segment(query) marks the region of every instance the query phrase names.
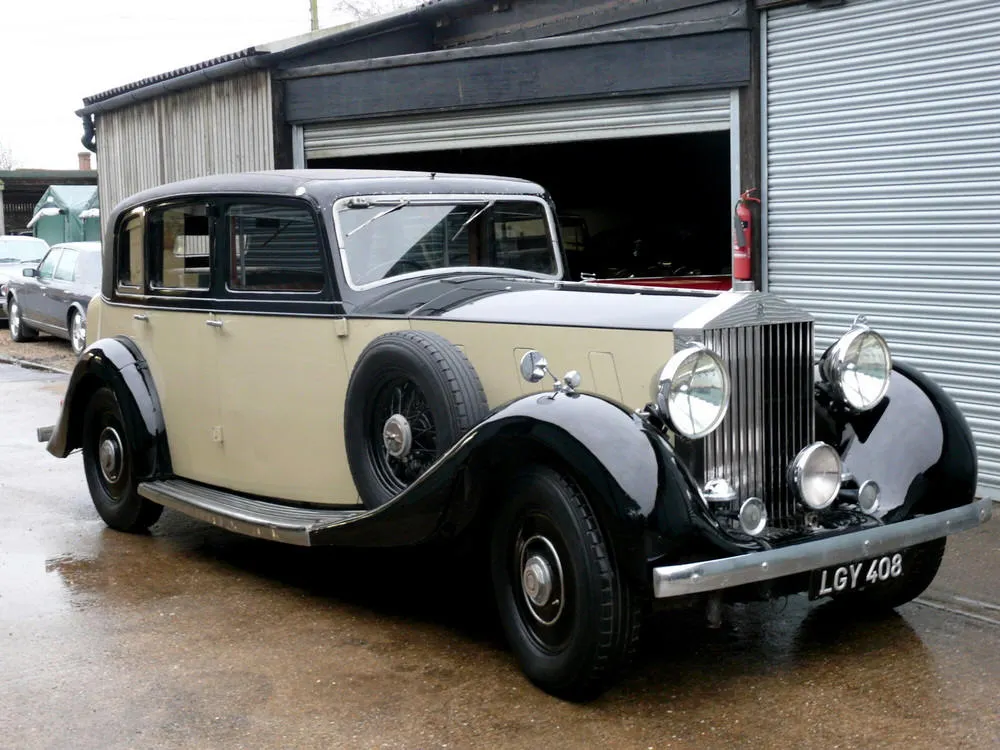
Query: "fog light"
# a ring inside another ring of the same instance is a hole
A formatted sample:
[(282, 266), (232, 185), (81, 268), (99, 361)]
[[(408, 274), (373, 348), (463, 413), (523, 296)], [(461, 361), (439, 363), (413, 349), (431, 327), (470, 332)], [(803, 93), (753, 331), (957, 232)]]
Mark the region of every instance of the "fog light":
[(789, 467), (788, 476), (789, 483), (797, 492), (804, 505), (813, 510), (820, 510), (829, 507), (837, 497), (840, 490), (842, 465), (839, 456), (834, 448), (822, 442), (816, 442), (806, 447), (798, 454)]
[(861, 485), (858, 491), (858, 504), (863, 511), (870, 514), (875, 512), (879, 508), (880, 492), (880, 487), (875, 481), (868, 480)]
[(736, 506), (737, 495), (735, 491), (727, 480), (723, 478), (717, 478), (708, 481), (705, 485), (702, 493), (704, 498), (710, 506), (715, 505), (720, 505), (731, 510)]
[(741, 506), (739, 512), (739, 521), (742, 529), (747, 535), (756, 536), (763, 532), (767, 523), (767, 514), (765, 506), (761, 499), (754, 497), (749, 497)]

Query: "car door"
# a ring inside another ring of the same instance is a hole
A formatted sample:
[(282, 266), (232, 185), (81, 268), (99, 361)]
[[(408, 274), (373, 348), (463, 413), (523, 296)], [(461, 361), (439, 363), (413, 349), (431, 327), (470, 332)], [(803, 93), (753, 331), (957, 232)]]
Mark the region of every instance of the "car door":
[(31, 277), (24, 277), (23, 282), (17, 292), (17, 299), (20, 306), (22, 319), (30, 324), (36, 323), (48, 326), (51, 319), (51, 311), (47, 309), (48, 298), (46, 294), (48, 286), (51, 284), (54, 273), (63, 251), (62, 246), (54, 246), (45, 256), (35, 270), (35, 275)]
[(226, 486), (249, 493), (293, 501), (355, 505), (358, 501), (347, 463), (342, 418), (348, 375), (343, 343), (346, 323), (334, 289), (319, 222), (305, 200), (249, 200), (229, 202), (223, 209), (220, 241), (225, 247), (225, 307), (216, 314), (221, 325), (213, 329), (221, 383), (221, 416)]
[(214, 329), (209, 324), (216, 320), (212, 301), (215, 272), (211, 269), (215, 255), (213, 206), (210, 202), (196, 200), (154, 206), (126, 217), (115, 238), (115, 294), (120, 303), (104, 305), (101, 312), (100, 335), (126, 334), (137, 344), (148, 365), (160, 399), (174, 474), (182, 477), (211, 484), (223, 484), (223, 460), (219, 408), (219, 386)]
[(71, 299), (70, 295), (76, 268), (79, 251), (71, 247), (64, 248), (51, 279), (42, 283), (43, 306), (44, 322), (53, 328), (64, 331), (68, 329), (67, 318), (67, 312)]

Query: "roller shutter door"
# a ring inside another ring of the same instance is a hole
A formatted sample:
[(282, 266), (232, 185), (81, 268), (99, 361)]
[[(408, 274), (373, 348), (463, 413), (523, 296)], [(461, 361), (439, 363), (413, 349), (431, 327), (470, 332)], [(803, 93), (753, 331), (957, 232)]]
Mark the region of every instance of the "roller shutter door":
[(1000, 497), (1000, 2), (993, 0), (854, 0), (841, 7), (821, 10), (802, 5), (768, 11), (765, 21), (765, 111), (767, 273), (770, 290), (810, 309), (816, 315), (818, 346), (825, 347), (862, 311), (886, 335), (897, 357), (920, 366), (952, 394), (971, 423), (979, 449), (981, 492)]
[(537, 105), (441, 115), (425, 115), (306, 125), (303, 129), (305, 157), (311, 159), (390, 153), (546, 143), (729, 130), (731, 93), (727, 90), (554, 105)]

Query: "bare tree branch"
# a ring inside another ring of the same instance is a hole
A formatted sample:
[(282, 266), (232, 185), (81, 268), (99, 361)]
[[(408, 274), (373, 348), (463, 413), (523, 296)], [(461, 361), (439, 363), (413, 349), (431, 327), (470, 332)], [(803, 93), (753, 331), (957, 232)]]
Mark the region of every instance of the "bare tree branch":
[(0, 140), (0, 171), (10, 171), (18, 168), (20, 165), (19, 161), (13, 156), (13, 151)]
[(334, 13), (348, 15), (358, 20), (375, 16), (381, 15), (417, 5), (421, 0), (333, 0), (329, 6)]

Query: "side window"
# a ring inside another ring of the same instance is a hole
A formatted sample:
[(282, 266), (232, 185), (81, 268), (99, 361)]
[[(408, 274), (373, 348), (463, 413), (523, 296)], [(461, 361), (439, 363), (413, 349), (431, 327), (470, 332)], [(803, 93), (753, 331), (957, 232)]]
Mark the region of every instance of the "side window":
[(78, 251), (67, 249), (63, 251), (54, 273), (55, 280), (69, 281), (73, 280), (78, 255)]
[(242, 203), (230, 206), (226, 213), (226, 234), (229, 246), (230, 268), (228, 288), (234, 291), (271, 291), (314, 292), (321, 291), (325, 285), (320, 236), (313, 214), (306, 206)]
[(143, 217), (141, 213), (131, 217), (121, 225), (117, 238), (117, 286), (126, 293), (137, 293), (144, 288)]
[(38, 267), (38, 278), (43, 279), (51, 279), (62, 251), (61, 249), (54, 249), (47, 254)]
[(208, 290), (211, 285), (214, 221), (207, 203), (201, 202), (153, 209), (149, 215), (149, 229), (151, 237), (150, 282), (152, 287), (160, 289), (182, 289), (198, 291)]

